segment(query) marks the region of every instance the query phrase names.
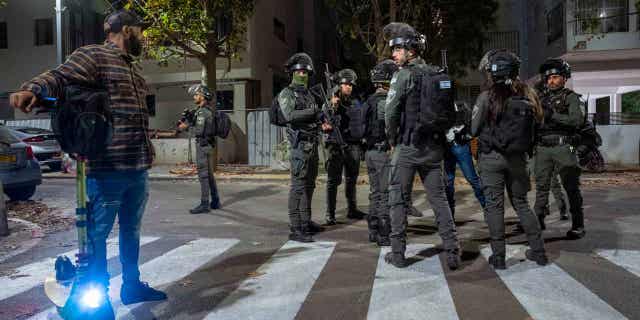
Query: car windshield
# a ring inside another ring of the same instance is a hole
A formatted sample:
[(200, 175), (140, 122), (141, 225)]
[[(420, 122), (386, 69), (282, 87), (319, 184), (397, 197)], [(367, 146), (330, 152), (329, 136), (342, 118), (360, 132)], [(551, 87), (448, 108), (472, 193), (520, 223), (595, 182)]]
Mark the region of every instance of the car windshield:
[(19, 140), (12, 134), (11, 133), (9, 129), (3, 125), (0, 125), (0, 142), (7, 144), (11, 144), (19, 142)]

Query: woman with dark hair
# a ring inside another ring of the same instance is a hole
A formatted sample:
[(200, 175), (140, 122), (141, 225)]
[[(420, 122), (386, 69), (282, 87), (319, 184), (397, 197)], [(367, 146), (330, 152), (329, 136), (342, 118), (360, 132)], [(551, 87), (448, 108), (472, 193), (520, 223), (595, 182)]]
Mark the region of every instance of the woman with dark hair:
[(504, 215), (504, 192), (506, 187), (513, 206), (526, 233), (530, 248), (526, 253), (527, 259), (534, 261), (540, 266), (548, 263), (538, 221), (527, 202), (527, 193), (530, 189), (530, 182), (527, 170), (527, 155), (532, 153), (536, 125), (543, 120), (543, 111), (539, 100), (534, 90), (521, 81), (518, 76), (520, 63), (519, 58), (506, 50), (489, 51), (482, 60), (480, 69), (489, 75), (489, 88), (478, 97), (473, 113), (471, 133), (479, 138), (479, 152), (478, 165), (486, 199), (485, 218), (489, 227), (492, 252), (489, 262), (495, 269), (506, 269), (505, 257), (506, 253)]

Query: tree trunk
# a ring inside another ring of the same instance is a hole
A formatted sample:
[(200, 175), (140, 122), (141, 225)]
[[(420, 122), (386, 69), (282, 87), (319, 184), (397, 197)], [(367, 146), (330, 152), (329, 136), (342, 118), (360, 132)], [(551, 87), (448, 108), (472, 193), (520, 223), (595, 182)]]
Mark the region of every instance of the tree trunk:
[[(208, 54), (204, 61), (202, 61), (203, 67), (203, 73), (202, 80), (203, 84), (209, 88), (213, 95), (211, 106), (215, 113), (217, 97), (217, 88), (216, 69), (217, 71), (216, 62), (216, 55)], [(218, 170), (217, 169), (218, 159), (218, 148), (216, 143), (216, 148), (214, 148), (213, 153), (214, 171)]]
[(0, 236), (8, 236), (9, 234), (7, 211), (5, 200), (5, 196), (4, 194), (2, 182), (0, 182)]

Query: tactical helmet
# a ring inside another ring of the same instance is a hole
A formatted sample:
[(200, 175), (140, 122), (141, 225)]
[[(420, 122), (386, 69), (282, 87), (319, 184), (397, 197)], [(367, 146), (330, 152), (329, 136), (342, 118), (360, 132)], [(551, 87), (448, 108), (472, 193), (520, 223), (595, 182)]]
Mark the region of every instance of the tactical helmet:
[(398, 66), (396, 65), (394, 61), (390, 59), (386, 59), (378, 64), (372, 69), (370, 73), (371, 77), (371, 81), (374, 83), (388, 83), (392, 78), (394, 73), (399, 70)]
[(196, 84), (191, 86), (188, 90), (189, 95), (202, 95), (206, 100), (210, 101), (213, 99), (213, 95), (209, 88), (207, 86), (200, 84)]
[(565, 61), (561, 59), (553, 58), (548, 58), (540, 67), (539, 72), (543, 80), (544, 80), (551, 75), (558, 75), (562, 76), (566, 79), (571, 78), (571, 68), (569, 64)]
[(286, 71), (290, 73), (299, 70), (304, 70), (312, 74), (314, 71), (312, 58), (308, 54), (304, 53), (296, 53), (288, 59), (284, 65)]
[(492, 50), (486, 53), (480, 65), (480, 69), (490, 74), (494, 83), (508, 83), (517, 78), (519, 73), (521, 60), (516, 55), (504, 49), (499, 49), (497, 50)]
[(397, 22), (391, 22), (383, 28), (383, 32), (384, 38), (388, 40), (389, 47), (392, 48), (400, 46), (409, 49), (415, 50), (420, 52), (425, 50), (426, 46), (426, 40), (425, 36), (419, 33), (411, 26), (405, 23)]
[(354, 70), (350, 69), (345, 69), (338, 71), (333, 77), (338, 84), (349, 84), (355, 86), (356, 84), (357, 76)]

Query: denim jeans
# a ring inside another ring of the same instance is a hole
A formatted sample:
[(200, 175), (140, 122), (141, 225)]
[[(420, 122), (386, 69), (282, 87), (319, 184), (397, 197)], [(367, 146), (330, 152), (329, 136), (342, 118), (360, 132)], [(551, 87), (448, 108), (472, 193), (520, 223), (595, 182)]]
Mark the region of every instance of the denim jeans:
[(87, 193), (89, 201), (88, 205), (90, 220), (88, 231), (88, 237), (92, 246), (93, 254), (90, 263), (90, 274), (95, 281), (108, 284), (109, 276), (107, 271), (106, 248), (106, 242), (114, 224), (116, 215), (118, 216), (119, 230), (119, 255), (122, 266), (123, 282), (132, 282), (139, 281), (140, 274), (138, 264), (140, 236), (140, 224), (145, 208), (149, 194), (148, 183), (148, 172), (144, 171), (125, 171), (103, 172), (91, 174), (87, 177)]
[(444, 163), (445, 171), (447, 179), (446, 188), (447, 199), (453, 215), (455, 208), (455, 200), (454, 196), (455, 190), (454, 184), (456, 169), (456, 163), (460, 168), (464, 176), (473, 188), (474, 193), (480, 204), (484, 209), (486, 201), (483, 192), (482, 185), (474, 166), (470, 150), (469, 143), (460, 145), (458, 144), (453, 144), (445, 154)]

